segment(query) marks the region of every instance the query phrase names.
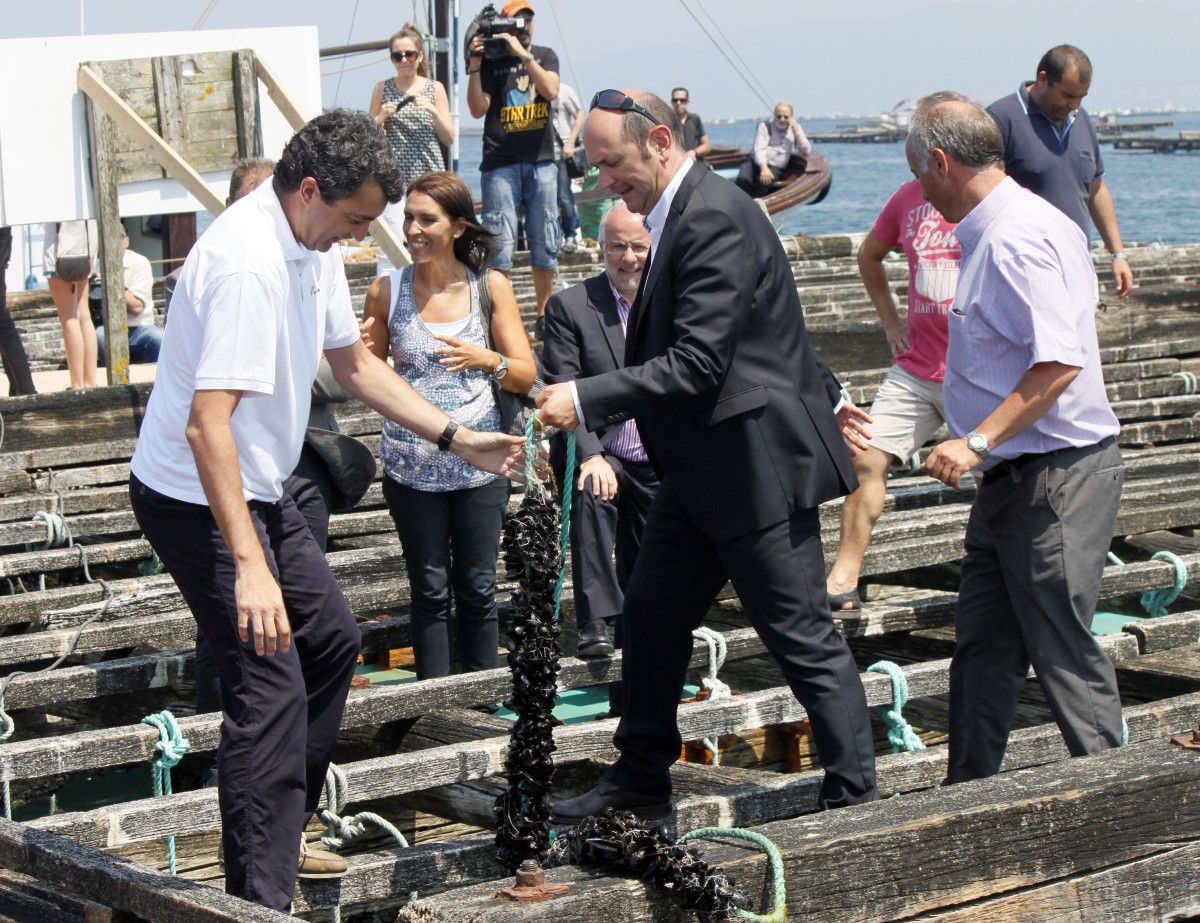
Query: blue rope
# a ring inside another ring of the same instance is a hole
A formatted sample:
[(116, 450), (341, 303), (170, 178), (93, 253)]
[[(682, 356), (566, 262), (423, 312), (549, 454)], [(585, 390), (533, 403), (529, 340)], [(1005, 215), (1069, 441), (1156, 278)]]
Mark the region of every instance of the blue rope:
[(572, 504), (576, 448), (575, 432), (571, 431), (566, 434), (566, 455), (563, 479), (560, 537), (560, 566), (554, 593), (555, 607), (555, 621), (559, 621), (561, 602), (565, 580), (565, 568), (569, 545), (570, 516)]
[(1173, 603), (1183, 591), (1188, 579), (1188, 569), (1184, 561), (1177, 555), (1168, 551), (1158, 551), (1152, 555), (1151, 560), (1162, 560), (1167, 561), (1174, 565), (1176, 572), (1173, 587), (1148, 590), (1143, 593), (1140, 599), (1141, 605), (1150, 617), (1161, 617), (1168, 614), (1167, 607)]
[[(159, 731), (160, 739), (155, 746), (156, 755), (151, 761), (154, 795), (158, 797), (173, 794), (171, 775), (171, 769), (179, 763), (189, 750), (190, 744), (180, 731), (176, 719), (168, 709), (158, 713), (144, 717), (141, 723), (153, 726)], [(177, 874), (176, 861), (175, 838), (173, 834), (167, 836), (168, 869), (172, 876)]]
[(762, 915), (735, 908), (731, 912), (736, 918), (752, 923), (786, 923), (787, 918), (786, 897), (786, 886), (782, 856), (777, 846), (769, 839), (756, 831), (738, 828), (707, 827), (691, 831), (678, 838), (677, 843), (682, 844), (692, 839), (703, 838), (720, 838), (745, 840), (757, 846), (767, 854), (770, 867), (773, 899), (773, 908), (769, 914)]
[(890, 706), (879, 706), (876, 710), (888, 727), (887, 737), (893, 752), (924, 750), (925, 746), (902, 714), (903, 709), (908, 699), (907, 679), (902, 669), (895, 663), (888, 661), (880, 661), (868, 667), (868, 671), (888, 675), (892, 683), (892, 702)]

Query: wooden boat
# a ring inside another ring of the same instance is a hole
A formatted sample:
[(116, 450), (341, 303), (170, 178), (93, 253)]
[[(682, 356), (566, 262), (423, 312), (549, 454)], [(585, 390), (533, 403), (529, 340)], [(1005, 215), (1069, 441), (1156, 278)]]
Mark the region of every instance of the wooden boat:
[[(825, 156), (814, 149), (806, 161), (797, 161), (794, 169), (790, 170), (780, 183), (760, 198), (769, 217), (777, 228), (781, 225), (785, 215), (796, 206), (817, 204), (826, 197), (832, 185), (832, 168)], [(709, 167), (732, 180), (735, 176), (747, 152), (735, 147), (714, 147), (705, 159)], [(613, 199), (606, 190), (592, 189), (574, 194), (576, 206)]]

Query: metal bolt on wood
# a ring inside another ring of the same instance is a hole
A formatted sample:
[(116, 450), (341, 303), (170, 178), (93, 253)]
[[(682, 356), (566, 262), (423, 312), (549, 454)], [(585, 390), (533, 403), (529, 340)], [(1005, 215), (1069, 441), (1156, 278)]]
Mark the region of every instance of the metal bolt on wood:
[(516, 885), (497, 891), (496, 898), (512, 901), (534, 901), (552, 899), (569, 893), (569, 886), (561, 883), (546, 883), (543, 871), (535, 859), (525, 859), (518, 868), (515, 877)]
[(1200, 750), (1200, 725), (1198, 725), (1188, 734), (1178, 735), (1171, 738), (1171, 743), (1187, 749)]

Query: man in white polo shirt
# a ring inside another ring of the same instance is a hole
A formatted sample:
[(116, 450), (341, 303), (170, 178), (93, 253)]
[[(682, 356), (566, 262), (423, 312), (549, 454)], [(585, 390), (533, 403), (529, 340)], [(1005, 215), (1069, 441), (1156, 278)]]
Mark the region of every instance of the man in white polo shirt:
[(299, 862), (309, 877), (334, 877), (346, 868), (334, 855), (302, 856), (302, 830), (316, 808), (359, 650), (360, 631), (306, 522), (281, 486), (300, 456), (314, 377), (322, 350), (342, 387), (387, 417), (483, 469), (504, 474), (518, 469), (522, 439), (461, 428), (420, 397), (361, 344), (337, 240), (365, 236), (369, 223), (403, 194), (401, 178), (382, 135), (367, 116), (338, 110), (315, 118), (287, 143), (272, 179), (223, 213), (191, 251), (176, 288), (153, 391), (131, 466), (131, 499), (138, 523), (175, 580), (218, 664), (224, 717), (218, 762), (227, 892), (282, 911), (291, 904)]

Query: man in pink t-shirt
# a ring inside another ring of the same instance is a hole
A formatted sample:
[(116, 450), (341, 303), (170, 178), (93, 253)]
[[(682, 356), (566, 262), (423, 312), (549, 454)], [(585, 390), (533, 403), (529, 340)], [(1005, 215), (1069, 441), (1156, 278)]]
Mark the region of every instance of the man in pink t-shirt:
[[(862, 608), (857, 585), (864, 556), (876, 521), (883, 511), (888, 467), (903, 467), (945, 420), (942, 391), (947, 343), (947, 314), (954, 297), (959, 272), (960, 248), (952, 225), (924, 198), (918, 181), (904, 183), (889, 199), (858, 251), (858, 265), (865, 286), (881, 320), (894, 361), (873, 402), (870, 447), (852, 455), (861, 486), (845, 500), (838, 556), (828, 576), (827, 589), (831, 610), (852, 611)], [(906, 321), (898, 315), (883, 263), (888, 253), (898, 246), (906, 253), (909, 265), (908, 310)]]

